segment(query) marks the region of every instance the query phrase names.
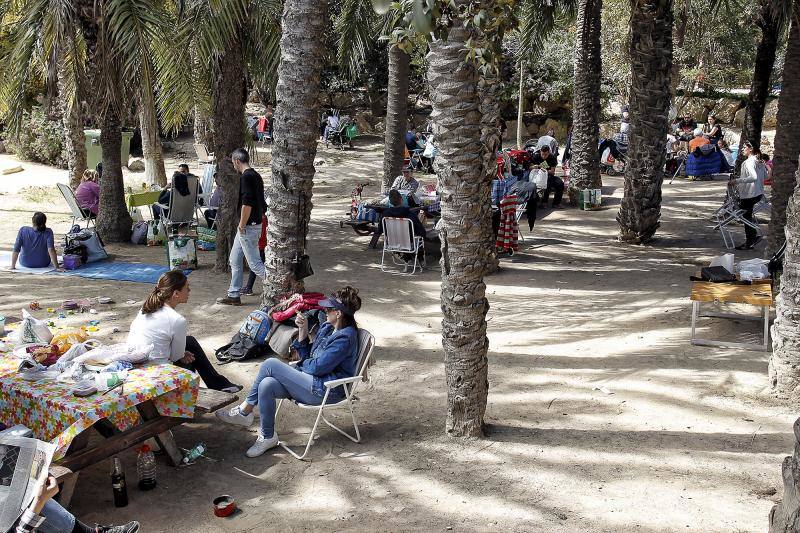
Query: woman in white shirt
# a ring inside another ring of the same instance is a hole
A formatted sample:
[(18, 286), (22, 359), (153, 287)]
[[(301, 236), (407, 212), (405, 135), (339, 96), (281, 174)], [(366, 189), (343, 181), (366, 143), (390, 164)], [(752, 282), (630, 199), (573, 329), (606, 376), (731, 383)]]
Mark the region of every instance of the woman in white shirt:
[(195, 337), (187, 336), (187, 320), (174, 309), (180, 304), (188, 301), (190, 290), (187, 277), (180, 270), (173, 270), (163, 274), (144, 303), (140, 311), (132, 323), (128, 337), (128, 344), (134, 346), (153, 344), (154, 348), (150, 355), (151, 360), (159, 360), (172, 363), (198, 373), (208, 388), (228, 392), (237, 392), (243, 388), (231, 382), (225, 377), (218, 373), (205, 354)]
[[(739, 196), (739, 207), (745, 211), (743, 217), (747, 220), (757, 224), (753, 213), (754, 207), (762, 198), (764, 191), (764, 181), (766, 177), (766, 168), (759, 158), (760, 150), (749, 142), (745, 142), (743, 146), (743, 153), (747, 159), (742, 164), (740, 178), (731, 180), (736, 185)], [(755, 228), (745, 224), (746, 242), (735, 248), (741, 250), (750, 250), (762, 239)]]

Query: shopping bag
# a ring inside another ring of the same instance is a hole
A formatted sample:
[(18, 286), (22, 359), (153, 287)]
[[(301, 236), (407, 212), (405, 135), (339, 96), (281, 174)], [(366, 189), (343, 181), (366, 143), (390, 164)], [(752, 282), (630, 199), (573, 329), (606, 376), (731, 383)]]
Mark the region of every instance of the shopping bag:
[(168, 266), (172, 269), (179, 269), (184, 270), (197, 268), (197, 259), (196, 242), (194, 238), (186, 236), (179, 236), (169, 239), (166, 246), (168, 259)]
[(543, 190), (547, 188), (548, 174), (546, 170), (542, 169), (536, 169), (532, 174), (531, 181), (536, 185), (537, 189)]

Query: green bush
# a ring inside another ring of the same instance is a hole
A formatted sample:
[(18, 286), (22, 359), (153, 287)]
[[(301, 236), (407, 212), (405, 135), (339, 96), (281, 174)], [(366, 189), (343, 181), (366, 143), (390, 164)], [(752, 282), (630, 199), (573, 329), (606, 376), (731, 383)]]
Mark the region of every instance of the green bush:
[(32, 161), (63, 168), (67, 167), (66, 157), (62, 131), (62, 122), (48, 119), (41, 107), (34, 107), (29, 111), (24, 112), (19, 134), (17, 138), (9, 137), (6, 141), (7, 147), (22, 160)]

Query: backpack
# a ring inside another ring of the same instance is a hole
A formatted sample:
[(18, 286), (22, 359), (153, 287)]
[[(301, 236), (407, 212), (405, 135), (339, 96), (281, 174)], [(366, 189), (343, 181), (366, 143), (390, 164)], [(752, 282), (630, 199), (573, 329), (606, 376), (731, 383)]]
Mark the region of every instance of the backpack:
[(239, 331), (240, 335), (251, 338), (257, 345), (265, 345), (271, 326), (271, 322), (267, 313), (261, 310), (253, 310), (248, 316)]
[(215, 356), (219, 362), (224, 363), (255, 358), (265, 355), (269, 352), (267, 340), (271, 327), (271, 322), (267, 313), (260, 310), (254, 310), (248, 316), (238, 332), (232, 337), (231, 342), (215, 350)]
[(147, 244), (148, 223), (144, 221), (138, 221), (133, 226), (131, 240), (132, 244), (142, 245)]

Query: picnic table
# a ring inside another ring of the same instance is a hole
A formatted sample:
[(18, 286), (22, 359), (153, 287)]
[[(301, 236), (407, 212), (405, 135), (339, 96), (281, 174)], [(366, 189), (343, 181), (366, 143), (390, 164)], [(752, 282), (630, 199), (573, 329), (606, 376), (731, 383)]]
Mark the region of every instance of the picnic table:
[(135, 207), (146, 206), (151, 210), (151, 216), (152, 214), (152, 204), (157, 203), (161, 190), (151, 191), (147, 191), (137, 192), (130, 192), (126, 193), (126, 204), (131, 212)]
[[(772, 293), (772, 283), (770, 279), (755, 280), (750, 284), (731, 282), (716, 283), (703, 281), (692, 281), (691, 294), (692, 307), (691, 344), (696, 345), (741, 348), (765, 351), (769, 350), (769, 330), (770, 308), (774, 303)], [(761, 344), (701, 339), (695, 336), (697, 319), (701, 317), (710, 317), (763, 321), (763, 340)], [(701, 313), (700, 309), (703, 302), (748, 304), (762, 308), (758, 316), (731, 313), (709, 312)]]
[[(209, 412), (238, 400), (235, 395), (205, 389), (199, 394), (199, 378), (196, 374), (171, 364), (147, 366), (130, 370), (124, 387), (82, 398), (75, 396), (70, 392), (71, 384), (57, 381), (26, 381), (17, 374), (18, 360), (10, 355), (0, 356), (0, 421), (8, 425), (23, 424), (32, 430), (35, 438), (55, 444), (54, 464), (67, 471), (61, 476), (70, 483), (68, 490), (62, 490), (62, 505), (67, 506), (78, 471), (132, 447), (150, 438), (154, 438), (165, 454), (170, 464), (177, 466), (183, 457), (175, 442), (171, 428), (191, 420), (197, 412)], [(91, 427), (95, 428), (104, 438), (90, 444)]]

